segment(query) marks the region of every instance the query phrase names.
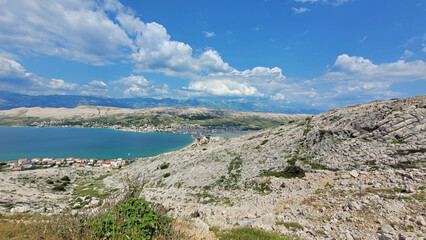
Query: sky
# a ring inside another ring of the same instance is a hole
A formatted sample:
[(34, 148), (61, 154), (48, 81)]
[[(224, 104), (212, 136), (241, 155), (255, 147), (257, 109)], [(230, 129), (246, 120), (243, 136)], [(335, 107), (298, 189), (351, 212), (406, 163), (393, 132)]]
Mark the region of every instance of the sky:
[(33, 95), (70, 94), (122, 98), (137, 97), (185, 99), (194, 98), (203, 98), (300, 107), (325, 110), (368, 101), (426, 94), (426, 0), (247, 0), (243, 1), (215, 0), (187, 0), (183, 1), (163, 0), (154, 1), (118, 0), (0, 0), (0, 90)]

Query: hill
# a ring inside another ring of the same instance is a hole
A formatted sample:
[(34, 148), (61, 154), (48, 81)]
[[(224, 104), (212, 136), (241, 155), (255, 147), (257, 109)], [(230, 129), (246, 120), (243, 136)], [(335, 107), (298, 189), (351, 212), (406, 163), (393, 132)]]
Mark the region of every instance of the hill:
[(134, 130), (139, 131), (184, 131), (204, 132), (223, 130), (256, 130), (283, 124), (309, 116), (304, 114), (288, 114), (268, 113), (242, 112), (201, 108), (184, 108), (168, 107), (137, 109), (130, 109), (109, 107), (93, 106), (80, 106), (75, 108), (42, 108), (38, 107), (30, 108), (17, 108), (9, 110), (0, 110), (0, 125), (13, 126), (67, 126), (90, 127), (97, 127)]
[[(292, 231), (307, 239), (352, 238), (374, 239), (387, 234), (397, 237), (398, 233), (407, 234), (406, 228), (422, 230), (424, 222), (419, 214), (424, 209), (426, 149), (426, 95), (411, 98), (367, 103), (330, 111), (282, 126), (270, 128), (249, 134), (202, 145), (197, 144), (180, 151), (139, 160), (122, 174), (143, 174), (151, 180), (150, 188), (145, 190), (145, 198), (162, 203), (171, 208), (176, 216), (197, 216), (207, 223), (224, 227), (237, 226), (248, 226), (285, 232)], [(306, 177), (286, 179), (290, 166), (298, 166), (306, 171)], [(386, 224), (390, 225), (391, 233), (380, 232), (379, 228)], [(298, 227), (286, 229), (284, 225), (298, 222)], [(168, 169), (159, 169), (160, 164), (168, 163)]]

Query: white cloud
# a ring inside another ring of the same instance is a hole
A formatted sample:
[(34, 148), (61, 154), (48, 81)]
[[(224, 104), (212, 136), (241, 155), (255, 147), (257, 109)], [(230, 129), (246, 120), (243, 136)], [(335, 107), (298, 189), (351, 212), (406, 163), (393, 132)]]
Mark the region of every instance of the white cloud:
[(401, 60), (391, 63), (373, 64), (371, 60), (355, 56), (350, 56), (346, 54), (338, 56), (334, 64), (328, 72), (322, 76), (316, 79), (316, 81), (382, 81), (394, 83), (395, 82), (421, 80), (426, 79), (426, 63), (420, 60), (408, 62)]
[(208, 38), (210, 38), (215, 36), (217, 35), (213, 32), (203, 32), (205, 37)]
[(271, 99), (277, 101), (281, 101), (285, 99), (285, 96), (281, 93), (276, 93), (275, 95), (271, 96)]
[(132, 47), (132, 41), (121, 27), (109, 19), (107, 15), (102, 8), (102, 4), (98, 4), (96, 1), (76, 0), (69, 0), (57, 1), (53, 0), (33, 1), (29, 5), (28, 1), (22, 0), (5, 0), (0, 2), (0, 25), (0, 43), (10, 49), (19, 49), (30, 54), (38, 53), (63, 57), (69, 59), (97, 65), (109, 63), (111, 59), (126, 56), (126, 52), (129, 52)]
[(365, 36), (361, 39), (360, 40), (359, 42), (362, 43), (368, 38)]
[(344, 3), (349, 2), (349, 0), (294, 0), (295, 2), (306, 3), (317, 3), (322, 2), (320, 3), (327, 4), (337, 6)]
[(407, 82), (421, 80), (426, 80), (426, 62), (420, 60), (407, 62), (403, 60), (389, 63), (375, 64), (370, 60), (362, 57), (354, 56), (350, 56), (346, 54), (339, 55), (334, 64), (328, 72), (319, 77), (313, 79), (309, 84), (320, 88), (325, 84), (330, 87), (318, 90), (319, 94), (312, 98), (317, 106), (336, 107), (390, 97), (397, 97), (400, 93), (391, 91), (391, 87), (393, 83)]
[(14, 60), (3, 57), (0, 56), (0, 77), (3, 78), (9, 78), (13, 79), (20, 78), (25, 78), (29, 76), (26, 72), (25, 68), (20, 64)]
[(78, 85), (74, 83), (68, 83), (61, 79), (47, 79), (36, 75), (32, 73), (26, 72), (25, 68), (21, 64), (14, 60), (0, 56), (0, 88), (3, 90), (10, 91), (23, 92), (21, 93), (28, 92), (42, 94), (48, 93), (55, 94), (64, 94), (72, 90), (76, 89)]
[[(58, 1), (54, 0), (34, 1), (30, 4), (24, 0), (5, 0), (0, 2), (0, 44), (10, 50), (19, 49), (21, 53), (51, 55), (95, 65), (105, 65), (119, 59), (130, 59), (135, 65), (138, 72), (161, 72), (173, 76), (193, 76), (205, 72), (227, 72), (232, 70), (228, 63), (224, 62), (216, 51), (208, 50), (195, 57), (191, 46), (182, 42), (172, 40), (166, 29), (162, 25), (155, 22), (145, 23), (135, 16), (132, 10), (124, 6), (117, 0), (68, 0)], [(210, 37), (214, 36), (214, 32), (207, 32), (206, 36)]]
[(317, 2), (320, 0), (295, 0), (295, 2), (308, 3), (306, 2), (311, 3)]
[(122, 77), (118, 80), (110, 82), (117, 86), (120, 92), (121, 90), (125, 97), (144, 96), (166, 96), (169, 92), (169, 88), (167, 84), (163, 84), (163, 86), (159, 87), (155, 85), (154, 81), (149, 81), (144, 77), (140, 75), (132, 75), (128, 77)]
[(413, 52), (409, 50), (405, 50), (403, 56), (402, 55), (401, 59), (406, 59), (410, 57), (414, 54)]
[(294, 14), (299, 14), (304, 13), (310, 11), (310, 9), (305, 7), (301, 7), (299, 8), (290, 8), (292, 9)]
[(122, 77), (118, 80), (117, 81), (113, 81), (112, 83), (117, 84), (117, 83), (122, 84), (126, 86), (130, 86), (134, 85), (139, 86), (148, 86), (150, 85), (149, 81), (144, 78), (143, 76), (137, 75), (132, 75), (128, 77)]
[(94, 80), (84, 85), (79, 89), (81, 89), (80, 94), (94, 96), (103, 96), (107, 95), (109, 91), (108, 86), (105, 82), (96, 80)]
[(207, 93), (218, 96), (244, 96), (248, 97), (257, 96), (264, 96), (256, 88), (248, 85), (248, 84), (236, 81), (229, 79), (223, 79), (217, 80), (211, 79), (213, 80), (199, 81), (191, 82), (188, 89), (201, 92)]
[(203, 93), (207, 95), (225, 96), (254, 97), (262, 97), (276, 91), (278, 86), (285, 87), (283, 81), (287, 78), (282, 73), (281, 69), (277, 67), (272, 68), (262, 67), (256, 67), (251, 70), (246, 70), (242, 71), (234, 70), (232, 72), (211, 74), (197, 78), (197, 79), (191, 82), (187, 90), (194, 91), (189, 93), (193, 95), (202, 95)]
[(76, 88), (77, 86), (77, 84), (73, 83), (67, 83), (63, 80), (61, 79), (52, 79), (48, 82), (47, 87), (48, 87), (52, 89), (72, 90)]

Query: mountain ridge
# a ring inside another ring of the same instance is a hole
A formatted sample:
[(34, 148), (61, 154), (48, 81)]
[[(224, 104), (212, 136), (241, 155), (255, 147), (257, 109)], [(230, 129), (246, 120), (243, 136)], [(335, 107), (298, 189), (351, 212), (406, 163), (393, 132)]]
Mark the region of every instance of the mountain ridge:
[(143, 108), (162, 107), (203, 107), (213, 109), (223, 109), (239, 111), (267, 112), (282, 113), (291, 113), (316, 114), (321, 111), (311, 108), (286, 106), (278, 104), (270, 105), (264, 104), (260, 104), (256, 102), (241, 102), (234, 100), (220, 100), (198, 99), (193, 99), (181, 100), (169, 98), (158, 99), (150, 98), (125, 98), (119, 99), (106, 97), (71, 95), (41, 95), (35, 96), (9, 92), (5, 91), (0, 91), (0, 110), (5, 110), (22, 107), (58, 107), (74, 108), (82, 105), (103, 106), (137, 109)]

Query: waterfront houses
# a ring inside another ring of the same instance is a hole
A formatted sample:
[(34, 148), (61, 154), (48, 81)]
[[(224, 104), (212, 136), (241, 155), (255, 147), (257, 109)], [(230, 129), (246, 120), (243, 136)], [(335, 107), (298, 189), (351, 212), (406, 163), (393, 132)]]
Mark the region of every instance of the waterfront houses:
[(42, 158), (33, 158), (30, 160), (26, 158), (21, 158), (17, 160), (13, 161), (9, 161), (5, 163), (11, 171), (20, 171), (28, 169), (40, 168), (61, 167), (100, 167), (112, 169), (120, 169), (128, 166), (133, 160), (125, 160), (121, 158), (104, 160), (102, 159), (89, 158), (91, 159), (70, 157), (64, 158), (55, 158), (46, 157)]

